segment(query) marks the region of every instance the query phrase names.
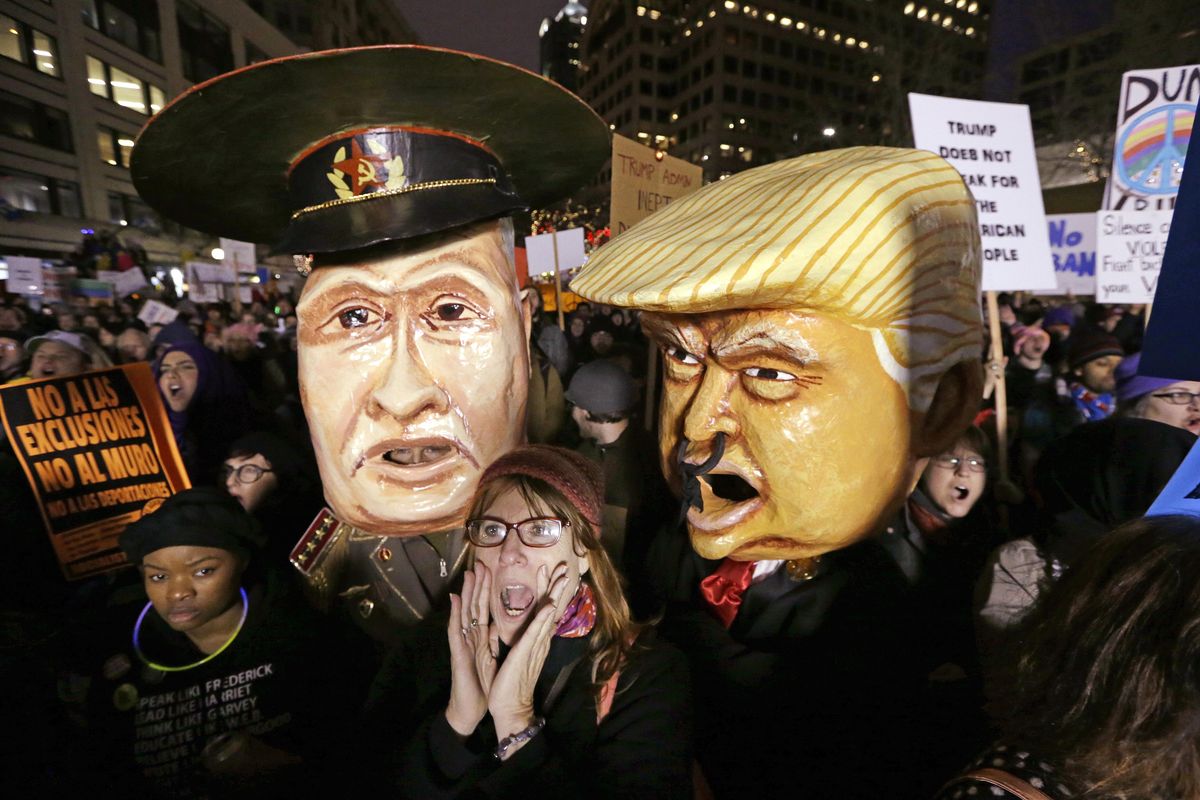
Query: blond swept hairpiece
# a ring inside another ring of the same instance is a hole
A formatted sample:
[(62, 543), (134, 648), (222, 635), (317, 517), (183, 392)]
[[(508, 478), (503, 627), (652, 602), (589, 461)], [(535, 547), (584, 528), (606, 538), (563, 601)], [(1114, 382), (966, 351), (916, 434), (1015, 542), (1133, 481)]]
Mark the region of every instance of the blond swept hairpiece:
[(927, 411), (941, 375), (957, 362), (980, 358), (982, 338), (979, 303), (981, 252), (974, 200), (957, 171), (936, 154), (909, 149), (862, 147), (816, 153), (756, 168), (711, 185), (662, 209), (600, 249), (572, 284), (573, 290), (594, 302), (668, 313), (696, 313), (739, 308), (800, 308), (832, 314), (871, 333), (881, 365), (904, 389), (911, 409)]

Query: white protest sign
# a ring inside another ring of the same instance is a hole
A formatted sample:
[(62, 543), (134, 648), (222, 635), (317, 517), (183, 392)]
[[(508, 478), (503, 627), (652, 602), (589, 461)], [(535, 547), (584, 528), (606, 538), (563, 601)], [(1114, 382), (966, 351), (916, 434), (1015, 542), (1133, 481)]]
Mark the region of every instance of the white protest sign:
[(178, 311), (162, 302), (152, 299), (147, 301), (137, 315), (139, 319), (148, 326), (155, 325), (167, 325), (178, 317)]
[(149, 284), (140, 269), (135, 268), (123, 271), (97, 271), (98, 279), (113, 284), (116, 297), (125, 297), (138, 291)]
[(983, 290), (1003, 291), (1050, 289), (1057, 288), (1046, 230), (1046, 223), (1028, 108), (1024, 105), (975, 101), (909, 93), (909, 101), (916, 147), (940, 154), (959, 171), (976, 200), (983, 248)]
[(195, 302), (204, 303), (212, 303), (224, 301), (225, 296), (223, 285), (236, 283), (236, 271), (231, 267), (225, 265), (205, 262), (188, 262), (186, 266), (186, 278), (189, 298)]
[(13, 256), (6, 259), (8, 267), (7, 292), (27, 296), (41, 296), (44, 292), (42, 263), (40, 258), (20, 257)]
[(236, 272), (245, 273), (254, 273), (256, 269), (256, 251), (253, 243), (223, 238), (219, 238), (219, 245), (224, 254), (222, 263)]
[(557, 264), (559, 273), (565, 273), (572, 269), (582, 266), (586, 262), (584, 232), (583, 228), (572, 228), (561, 231), (525, 237), (525, 243), (529, 274), (554, 273), (556, 261), (555, 247), (557, 246)]
[(1172, 219), (1172, 210), (1150, 210), (1146, 211), (1101, 211), (1097, 215), (1096, 300), (1101, 303), (1149, 303), (1153, 300)]
[(236, 282), (236, 272), (232, 267), (221, 264), (202, 262), (187, 262), (187, 278), (188, 282), (231, 284)]
[(1200, 94), (1200, 64), (1125, 72), (1122, 77), (1112, 171), (1105, 197), (1104, 209), (1127, 211), (1172, 209), (1177, 195)]
[(1047, 215), (1051, 251), (1058, 288), (1051, 290), (1040, 290), (1034, 294), (1070, 294), (1076, 297), (1095, 294), (1096, 255), (1096, 213), (1078, 213), (1074, 214)]

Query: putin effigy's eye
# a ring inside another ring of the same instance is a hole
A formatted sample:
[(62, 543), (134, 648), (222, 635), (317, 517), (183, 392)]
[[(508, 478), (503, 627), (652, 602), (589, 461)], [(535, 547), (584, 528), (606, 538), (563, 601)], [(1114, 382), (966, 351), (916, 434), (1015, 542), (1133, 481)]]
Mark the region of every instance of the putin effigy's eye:
[(361, 307), (354, 307), (343, 311), (338, 314), (338, 319), (341, 325), (345, 329), (351, 329), (363, 327), (371, 322), (371, 318), (372, 312), (368, 309)]
[(772, 381), (792, 381), (796, 380), (796, 376), (783, 371), (770, 368), (758, 367), (755, 367), (744, 370), (745, 374), (749, 377)]
[(438, 306), (436, 312), (442, 321), (451, 321), (459, 319), (465, 310), (465, 307), (460, 304), (454, 303), (447, 303)]
[(463, 322), (481, 319), (485, 316), (462, 298), (450, 295), (445, 295), (437, 298), (431, 306), (431, 311), (424, 316), (431, 321), (450, 322)]

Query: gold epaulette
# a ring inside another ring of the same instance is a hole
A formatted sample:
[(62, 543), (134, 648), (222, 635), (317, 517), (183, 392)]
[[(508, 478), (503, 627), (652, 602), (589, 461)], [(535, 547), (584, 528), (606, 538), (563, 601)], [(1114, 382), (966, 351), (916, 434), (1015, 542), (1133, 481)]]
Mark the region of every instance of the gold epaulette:
[(304, 577), (307, 588), (319, 607), (328, 609), (335, 594), (335, 581), (344, 557), (347, 535), (351, 528), (336, 518), (328, 508), (321, 510), (291, 552), (289, 558), (290, 562)]

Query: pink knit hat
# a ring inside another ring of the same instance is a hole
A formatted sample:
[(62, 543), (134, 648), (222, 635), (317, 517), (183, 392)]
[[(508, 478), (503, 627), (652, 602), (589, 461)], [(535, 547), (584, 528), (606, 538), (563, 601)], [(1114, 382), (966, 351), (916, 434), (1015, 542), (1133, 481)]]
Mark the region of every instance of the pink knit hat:
[(480, 481), (480, 490), (491, 481), (504, 476), (525, 476), (542, 481), (558, 490), (580, 513), (591, 524), (598, 535), (601, 527), (601, 514), (604, 501), (604, 477), (598, 465), (574, 451), (547, 445), (532, 444), (520, 446), (499, 458), (486, 469)]
[(1051, 337), (1049, 333), (1037, 326), (1014, 326), (1011, 331), (1013, 336), (1013, 352), (1019, 354), (1022, 346), (1026, 340), (1035, 338), (1043, 340), (1047, 348), (1050, 344)]

